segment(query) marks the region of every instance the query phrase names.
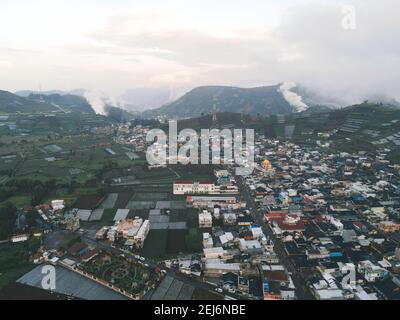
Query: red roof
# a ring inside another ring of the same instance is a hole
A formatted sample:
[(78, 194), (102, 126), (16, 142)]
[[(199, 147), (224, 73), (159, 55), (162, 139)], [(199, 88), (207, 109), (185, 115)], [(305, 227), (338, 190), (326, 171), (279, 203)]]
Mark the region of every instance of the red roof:
[(92, 249), (94, 250), (91, 250), (86, 253), (82, 256), (81, 257), (82, 260), (88, 260), (93, 257), (97, 254), (98, 254), (99, 251), (96, 249)]
[(354, 222), (353, 221), (353, 225), (359, 228), (363, 228), (365, 226), (362, 222), (358, 221)]
[(287, 274), (283, 271), (264, 271), (264, 276), (270, 281), (287, 281), (288, 279), (288, 278)]
[(287, 212), (283, 212), (277, 213), (279, 212), (275, 212), (271, 213), (267, 213), (265, 214), (265, 218), (269, 221), (282, 221), (286, 218), (287, 214)]
[(79, 243), (76, 243), (69, 248), (68, 252), (71, 254), (75, 254), (82, 250), (83, 249), (87, 247), (87, 245), (83, 243), (77, 242)]
[(300, 220), (300, 221), (295, 224), (288, 224), (283, 221), (277, 221), (277, 223), (279, 227), (282, 231), (304, 231), (305, 229), (305, 222)]

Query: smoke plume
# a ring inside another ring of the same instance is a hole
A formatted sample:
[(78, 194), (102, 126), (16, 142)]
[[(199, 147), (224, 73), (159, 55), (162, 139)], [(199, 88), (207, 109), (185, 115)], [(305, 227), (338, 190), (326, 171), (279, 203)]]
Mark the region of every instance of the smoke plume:
[(293, 82), (285, 82), (280, 86), (279, 90), (282, 94), (286, 101), (298, 112), (302, 112), (308, 109), (309, 107), (302, 101), (302, 97), (295, 93), (296, 92), (289, 91), (292, 89), (296, 87), (297, 85)]
[(106, 116), (108, 114), (106, 106), (106, 104), (100, 92), (92, 90), (93, 91), (85, 91), (84, 96), (95, 112), (97, 114)]

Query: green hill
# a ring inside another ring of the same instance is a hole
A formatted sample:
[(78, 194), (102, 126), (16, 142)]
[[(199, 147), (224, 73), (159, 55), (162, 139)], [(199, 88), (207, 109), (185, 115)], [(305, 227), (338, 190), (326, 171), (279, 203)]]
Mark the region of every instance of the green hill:
[(52, 105), (56, 105), (67, 111), (77, 112), (92, 113), (94, 112), (92, 108), (85, 98), (81, 96), (69, 94), (62, 95), (60, 94), (41, 95), (35, 94), (29, 94), (28, 99), (35, 101), (43, 100), (47, 103)]
[(279, 85), (274, 86), (251, 88), (243, 88), (219, 86), (207, 86), (195, 88), (176, 101), (172, 103), (156, 109), (145, 111), (142, 115), (147, 118), (151, 117), (162, 116), (177, 118), (184, 118), (201, 116), (215, 112), (224, 112), (241, 113), (253, 115), (261, 115), (286, 114), (291, 113), (295, 110), (285, 99), (279, 89)]
[(0, 113), (12, 114), (15, 113), (32, 113), (49, 112), (56, 111), (55, 107), (49, 104), (44, 102), (36, 101), (26, 98), (24, 98), (7, 91), (0, 91)]

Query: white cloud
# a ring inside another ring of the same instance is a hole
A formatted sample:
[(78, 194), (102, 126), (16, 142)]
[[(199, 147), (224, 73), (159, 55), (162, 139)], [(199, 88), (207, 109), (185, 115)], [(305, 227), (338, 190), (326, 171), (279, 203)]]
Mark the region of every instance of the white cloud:
[[(68, 89), (83, 87), (115, 95), (131, 87), (192, 87), (197, 85), (216, 84), (249, 86), (272, 84), (291, 81), (307, 85), (352, 101), (373, 93), (387, 94), (400, 98), (400, 84), (397, 79), (400, 72), (400, 22), (398, 15), (400, 4), (397, 0), (354, 0), (329, 2), (321, 0), (277, 1), (222, 1), (186, 1), (174, 0), (168, 5), (161, 1), (155, 0), (149, 2), (117, 0), (112, 7), (104, 1), (81, 1), (73, 0), (69, 2), (41, 0), (39, 5), (23, 0), (18, 6), (8, 0), (0, 5), (0, 27), (8, 26), (9, 33), (0, 36), (0, 65), (3, 75), (0, 79), (0, 88), (9, 89), (37, 88), (39, 84), (46, 89)], [(356, 30), (344, 30), (341, 23), (343, 18), (342, 4), (356, 6)], [(21, 3), (30, 3), (28, 11), (21, 10)], [(37, 25), (33, 23), (33, 19), (41, 21)], [(13, 20), (19, 11), (20, 16)]]

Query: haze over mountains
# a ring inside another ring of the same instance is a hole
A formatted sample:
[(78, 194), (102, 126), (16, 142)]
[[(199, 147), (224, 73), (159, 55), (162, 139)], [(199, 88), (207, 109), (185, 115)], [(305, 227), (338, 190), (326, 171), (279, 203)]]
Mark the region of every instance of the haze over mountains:
[(216, 112), (231, 112), (265, 116), (277, 114), (284, 114), (302, 112), (322, 107), (333, 109), (344, 107), (348, 105), (344, 100), (324, 96), (304, 87), (295, 84), (291, 82), (287, 82), (276, 85), (251, 88), (244, 88), (224, 86), (208, 86), (198, 87), (192, 90), (173, 102), (156, 109), (146, 111), (142, 113), (143, 117), (148, 118), (162, 116), (169, 118), (183, 118), (194, 117)]
[[(68, 91), (55, 90), (40, 92), (27, 90), (19, 91), (15, 94), (5, 91), (0, 91), (0, 113), (58, 112), (74, 112), (95, 113), (107, 116), (112, 108), (113, 114), (117, 113), (121, 119), (127, 119), (131, 117), (152, 118), (158, 117), (173, 118), (187, 118), (196, 117), (216, 112), (217, 113), (230, 112), (265, 116), (277, 114), (287, 114), (307, 111), (312, 112), (316, 109), (326, 108), (335, 109), (344, 107), (348, 105), (344, 99), (334, 97), (332, 98), (291, 82), (287, 82), (276, 85), (250, 88), (244, 88), (225, 86), (203, 86), (195, 88), (181, 96), (180, 90), (175, 90), (163, 88), (141, 88), (129, 89), (117, 98), (107, 97), (98, 92), (79, 89)], [(399, 102), (391, 97), (371, 94), (369, 101), (389, 103), (395, 106), (400, 106)]]

